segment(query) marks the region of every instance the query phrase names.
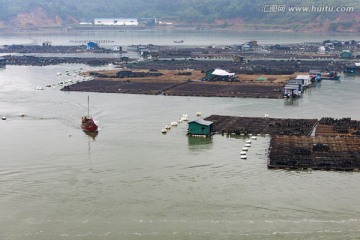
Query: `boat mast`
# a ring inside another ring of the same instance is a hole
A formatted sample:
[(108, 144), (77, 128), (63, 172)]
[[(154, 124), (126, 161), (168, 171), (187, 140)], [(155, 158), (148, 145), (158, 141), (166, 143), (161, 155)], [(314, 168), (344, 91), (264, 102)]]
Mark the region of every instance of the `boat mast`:
[(88, 97), (88, 117), (90, 117), (89, 112), (89, 94)]

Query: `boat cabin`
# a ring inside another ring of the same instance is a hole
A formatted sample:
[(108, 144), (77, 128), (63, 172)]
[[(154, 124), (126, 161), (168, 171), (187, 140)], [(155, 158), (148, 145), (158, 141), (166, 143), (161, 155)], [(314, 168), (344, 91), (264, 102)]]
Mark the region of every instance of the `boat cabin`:
[(192, 121), (188, 123), (188, 135), (203, 135), (207, 136), (211, 135), (212, 130), (212, 126), (213, 122), (204, 120), (205, 119), (197, 119), (199, 120)]

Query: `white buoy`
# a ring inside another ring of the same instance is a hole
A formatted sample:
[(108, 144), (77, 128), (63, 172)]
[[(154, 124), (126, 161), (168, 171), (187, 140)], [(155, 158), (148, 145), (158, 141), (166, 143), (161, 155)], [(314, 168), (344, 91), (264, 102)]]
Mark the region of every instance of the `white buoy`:
[(243, 151), (239, 153), (242, 155), (246, 155), (247, 152), (245, 151)]
[(164, 134), (167, 133), (167, 129), (165, 128), (163, 129), (162, 130), (161, 132)]
[(4, 116), (3, 115), (2, 120), (6, 120), (7, 118), (8, 117)]
[(173, 122), (171, 122), (171, 126), (177, 126), (179, 124), (175, 121)]
[(245, 144), (245, 147), (251, 147), (251, 144)]
[(241, 149), (244, 151), (248, 151), (248, 147), (245, 147)]
[(258, 138), (256, 136), (252, 136), (252, 139), (256, 140)]
[(246, 140), (246, 143), (251, 143), (251, 140)]
[(247, 159), (247, 156), (245, 155), (241, 155), (240, 158), (243, 159)]
[(36, 87), (36, 90), (43, 90), (43, 88), (41, 87)]
[(189, 119), (188, 118), (188, 114), (183, 114), (182, 119), (181, 117), (182, 121), (188, 121)]
[(170, 125), (166, 125), (165, 128), (166, 129), (168, 130), (172, 128), (171, 127)]
[(265, 118), (269, 118), (269, 114), (265, 114), (264, 116)]
[(26, 115), (24, 113), (20, 113), (19, 115), (20, 117), (24, 117)]
[(196, 112), (196, 116), (201, 116), (201, 112)]

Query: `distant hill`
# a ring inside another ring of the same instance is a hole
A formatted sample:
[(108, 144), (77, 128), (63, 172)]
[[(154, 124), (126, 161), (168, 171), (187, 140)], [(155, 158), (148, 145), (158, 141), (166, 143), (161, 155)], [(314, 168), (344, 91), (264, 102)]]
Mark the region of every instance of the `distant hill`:
[(347, 31), (356, 32), (360, 31), (360, 1), (350, 0), (324, 0), (316, 2), (312, 0), (207, 0), (153, 0), (149, 1), (139, 0), (94, 0), (90, 1), (74, 0), (0, 0), (0, 26), (31, 27), (44, 27), (63, 26), (77, 23), (83, 20), (91, 20), (95, 18), (118, 17), (130, 17), (134, 18), (149, 17), (154, 17), (160, 20), (171, 22), (175, 25), (207, 26), (238, 29), (244, 27), (267, 30), (312, 31)]

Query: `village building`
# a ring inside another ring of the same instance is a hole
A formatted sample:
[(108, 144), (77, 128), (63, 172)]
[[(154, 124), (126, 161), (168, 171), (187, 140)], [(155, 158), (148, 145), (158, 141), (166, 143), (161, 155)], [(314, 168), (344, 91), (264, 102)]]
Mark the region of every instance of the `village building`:
[(188, 123), (188, 134), (191, 135), (202, 135), (207, 136), (211, 135), (213, 122), (204, 120), (205, 119), (197, 119), (199, 120), (192, 121)]
[(98, 25), (115, 26), (137, 26), (139, 23), (137, 19), (135, 18), (95, 18), (94, 21), (94, 25)]

